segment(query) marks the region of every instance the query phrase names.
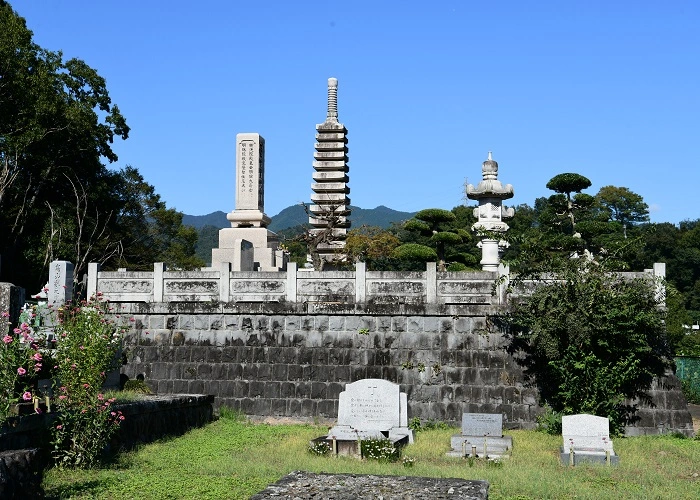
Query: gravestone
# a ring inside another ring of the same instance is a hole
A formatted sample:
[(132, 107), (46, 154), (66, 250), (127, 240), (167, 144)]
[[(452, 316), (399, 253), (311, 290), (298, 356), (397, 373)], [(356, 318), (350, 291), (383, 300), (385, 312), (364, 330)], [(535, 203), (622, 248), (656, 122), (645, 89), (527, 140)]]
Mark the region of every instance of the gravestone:
[(413, 442), (413, 433), (408, 427), (407, 402), (407, 395), (399, 391), (399, 385), (382, 379), (363, 379), (346, 385), (345, 391), (341, 392), (339, 396), (338, 417), (337, 424), (330, 429), (328, 435), (314, 441), (325, 441), (332, 445), (333, 451), (338, 454), (356, 455), (360, 453), (357, 447), (358, 440), (367, 439), (388, 439), (397, 446)]
[(619, 457), (615, 454), (609, 432), (609, 418), (585, 414), (564, 416), (562, 420), (562, 428), (563, 444), (560, 457), (563, 465), (576, 465), (580, 463), (606, 463), (615, 465), (619, 464)]
[(46, 299), (48, 304), (53, 305), (61, 305), (72, 299), (73, 291), (73, 275), (74, 267), (72, 263), (67, 261), (52, 261), (49, 266), (49, 278), (47, 283), (41, 291), (31, 297), (37, 299)]
[(452, 450), (446, 454), (450, 456), (461, 457), (469, 456), (481, 458), (500, 458), (508, 455), (512, 449), (512, 436), (503, 436), (503, 414), (463, 413), (461, 434), (453, 435), (451, 439)]

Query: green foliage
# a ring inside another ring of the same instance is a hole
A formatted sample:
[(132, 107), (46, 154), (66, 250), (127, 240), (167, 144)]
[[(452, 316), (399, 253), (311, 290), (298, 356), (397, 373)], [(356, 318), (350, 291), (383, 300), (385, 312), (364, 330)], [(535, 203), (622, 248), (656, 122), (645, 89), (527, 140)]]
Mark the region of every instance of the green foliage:
[(143, 380), (133, 379), (129, 379), (124, 385), (124, 390), (142, 394), (152, 394), (150, 387)]
[(549, 405), (545, 405), (543, 413), (537, 417), (537, 430), (552, 435), (561, 435), (562, 431), (562, 417), (565, 415), (561, 412), (558, 412), (552, 409)]
[(393, 253), (392, 256), (399, 259), (426, 262), (437, 259), (437, 254), (434, 249), (426, 246), (413, 243), (406, 243), (396, 248)]
[(401, 456), (401, 450), (397, 447), (388, 439), (366, 439), (360, 441), (361, 455), (365, 459), (378, 461), (380, 463), (395, 462), (399, 460)]
[[(438, 271), (446, 271), (446, 247), (453, 246), (471, 239), (467, 231), (460, 227), (455, 226), (458, 220), (457, 214), (446, 210), (433, 208), (419, 211), (414, 218), (404, 224), (403, 229), (409, 233), (416, 233), (417, 241), (406, 241), (399, 249), (406, 245), (421, 245), (425, 247), (429, 244), (435, 247), (435, 258), (438, 264)], [(415, 257), (409, 252), (404, 251), (401, 258), (428, 261), (429, 259), (422, 260), (428, 256), (424, 249), (420, 255), (417, 250), (413, 250)], [(460, 220), (464, 218), (464, 214), (460, 212)]]
[(661, 376), (669, 365), (669, 351), (664, 331), (663, 314), (659, 309), (655, 297), (654, 283), (641, 279), (627, 280), (613, 273), (607, 273), (603, 264), (582, 259), (571, 259), (545, 282), (540, 282), (533, 294), (514, 305), (512, 311), (503, 319), (509, 331), (511, 352), (522, 351), (526, 374), (536, 381), (543, 399), (556, 412), (571, 413), (589, 413), (610, 418), (611, 432), (621, 432), (624, 425), (633, 419), (635, 409), (623, 403), (626, 398), (644, 398), (654, 377)]
[(118, 107), (111, 102), (105, 80), (92, 68), (79, 59), (63, 60), (61, 53), (46, 50), (35, 44), (23, 18), (17, 15), (6, 2), (0, 2), (0, 177), (0, 252), (3, 256), (2, 279), (30, 289), (37, 289), (44, 284), (48, 263), (60, 258), (73, 262), (76, 285), (90, 262), (98, 262), (107, 270), (119, 267), (151, 268), (154, 261), (165, 261), (170, 268), (187, 269), (204, 265), (193, 256), (197, 232), (181, 226), (181, 213), (167, 208), (134, 167), (127, 167), (118, 171), (108, 170), (102, 161), (115, 162), (118, 158), (112, 148), (114, 139), (128, 139), (129, 129)]
[(698, 389), (698, 383), (694, 384), (688, 380), (681, 380), (681, 385), (682, 391), (688, 403), (700, 405), (700, 389)]
[(446, 267), (446, 271), (451, 272), (456, 272), (465, 271), (469, 270), (468, 266), (462, 263), (458, 262), (452, 262), (454, 263), (451, 263)]
[(58, 310), (58, 323), (55, 329), (58, 340), (56, 348), (56, 378), (60, 384), (53, 392), (58, 395), (56, 405), (59, 412), (53, 432), (53, 456), (59, 467), (93, 467), (99, 463), (106, 445), (124, 417), (120, 412), (112, 410), (113, 398), (107, 399), (100, 391), (108, 371), (116, 366), (117, 353), (120, 348), (122, 331), (107, 315), (109, 308), (108, 304), (97, 299), (76, 303), (68, 303)]
[(452, 427), (444, 421), (441, 421), (429, 419), (424, 422), (418, 417), (416, 416), (409, 421), (409, 428), (416, 432), (421, 431), (425, 431), (438, 429), (442, 430), (451, 429)]
[(433, 208), (429, 209), (425, 209), (420, 211), (415, 215), (415, 219), (426, 222), (432, 226), (441, 224), (442, 223), (451, 222), (456, 220), (456, 216), (452, 212), (442, 209)]
[(586, 177), (576, 173), (563, 173), (555, 176), (547, 182), (546, 186), (547, 188), (556, 192), (569, 195), (573, 192), (579, 193), (584, 189), (586, 189), (591, 186), (591, 181)]

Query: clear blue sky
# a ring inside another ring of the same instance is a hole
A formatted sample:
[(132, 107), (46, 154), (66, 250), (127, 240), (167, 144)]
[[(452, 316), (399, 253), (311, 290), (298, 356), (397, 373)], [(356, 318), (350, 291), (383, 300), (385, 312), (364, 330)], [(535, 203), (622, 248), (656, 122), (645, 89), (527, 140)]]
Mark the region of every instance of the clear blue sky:
[(591, 195), (604, 185), (624, 186), (643, 196), (656, 223), (700, 218), (696, 193), (700, 188), (699, 153), (700, 1), (474, 1), (462, 0), (404, 1), (230, 0), (171, 1), (15, 0), (10, 3), (26, 20), (39, 45), (84, 60), (106, 78), (112, 100), (119, 106), (132, 130), (129, 139), (114, 145), (120, 161), (112, 167), (136, 166), (169, 205), (193, 216), (234, 209), (236, 132), (258, 132), (267, 140), (265, 211), (272, 216), (291, 204), (310, 200), (315, 125), (325, 119), (327, 77), (339, 78), (339, 119), (348, 128), (351, 202), (365, 209), (381, 205), (408, 212), (430, 207), (450, 208), (463, 203), (463, 182), (478, 183), (488, 150), (500, 164), (499, 180), (514, 185), (513, 204), (533, 204), (535, 198), (552, 194), (544, 186), (556, 173), (577, 172), (592, 179)]

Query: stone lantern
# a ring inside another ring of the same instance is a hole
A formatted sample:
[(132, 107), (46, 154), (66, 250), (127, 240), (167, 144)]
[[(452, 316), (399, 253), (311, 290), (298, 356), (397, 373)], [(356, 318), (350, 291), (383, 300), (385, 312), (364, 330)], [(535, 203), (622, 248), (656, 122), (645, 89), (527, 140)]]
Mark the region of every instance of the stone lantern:
[(472, 184), (467, 185), (466, 192), (468, 198), (478, 201), (479, 206), (474, 209), (474, 216), (479, 220), (471, 227), (481, 239), (479, 245), (482, 250), (482, 259), (480, 263), (483, 271), (498, 271), (502, 252), (507, 246), (507, 242), (498, 237), (498, 233), (504, 233), (510, 228), (502, 219), (514, 216), (514, 209), (502, 206), (502, 201), (514, 197), (513, 186), (507, 183), (504, 187), (497, 178), (498, 172), (498, 163), (492, 159), (491, 152), (488, 152), (488, 159), (482, 163), (482, 173), (483, 179), (475, 188)]

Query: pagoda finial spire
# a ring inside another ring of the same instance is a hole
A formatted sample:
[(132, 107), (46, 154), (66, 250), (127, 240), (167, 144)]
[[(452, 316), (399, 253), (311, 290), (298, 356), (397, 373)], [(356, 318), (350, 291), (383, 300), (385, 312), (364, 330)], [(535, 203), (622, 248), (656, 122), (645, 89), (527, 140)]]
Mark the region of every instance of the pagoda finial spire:
[(327, 117), (326, 121), (332, 121), (337, 122), (338, 117), (337, 102), (337, 98), (338, 80), (335, 78), (328, 78), (328, 104)]

